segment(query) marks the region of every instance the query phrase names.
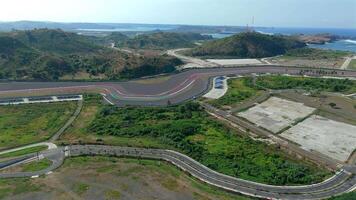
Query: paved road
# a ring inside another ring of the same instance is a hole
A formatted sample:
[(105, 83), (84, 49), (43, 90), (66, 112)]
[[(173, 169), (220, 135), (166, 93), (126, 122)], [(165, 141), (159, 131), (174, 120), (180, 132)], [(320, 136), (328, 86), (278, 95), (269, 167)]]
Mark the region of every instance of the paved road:
[(40, 143), (32, 144), (24, 146), (11, 149), (0, 151), (0, 155), (13, 152), (29, 148), (40, 146), (48, 146), (48, 149), (56, 149), (57, 147), (54, 143), (48, 142), (42, 142)]
[(275, 186), (248, 181), (221, 174), (210, 169), (189, 157), (180, 153), (171, 150), (149, 149), (109, 146), (87, 145), (74, 145), (72, 146), (59, 148), (55, 150), (49, 150), (43, 153), (43, 156), (53, 161), (53, 165), (48, 169), (37, 172), (24, 173), (0, 174), (0, 178), (21, 177), (27, 177), (45, 174), (59, 167), (63, 162), (65, 155), (70, 156), (94, 156), (99, 155), (123, 157), (130, 157), (148, 159), (153, 159), (164, 160), (169, 162), (202, 181), (215, 186), (229, 191), (262, 198), (283, 199), (322, 199), (326, 198), (349, 191), (356, 186), (356, 176), (353, 176), (356, 172), (355, 166), (349, 166), (344, 168), (331, 178), (321, 183), (312, 185), (300, 186)]
[(315, 69), (295, 67), (269, 66), (257, 66), (225, 68), (195, 69), (189, 70), (169, 76), (164, 80), (152, 83), (143, 83), (140, 81), (116, 82), (4, 82), (0, 83), (0, 97), (26, 96), (41, 95), (48, 95), (68, 93), (80, 93), (87, 92), (104, 93), (109, 101), (119, 106), (128, 105), (163, 106), (170, 104), (177, 104), (201, 96), (209, 89), (209, 85), (212, 77), (229, 75), (233, 76), (240, 75), (247, 75), (255, 73), (260, 74), (264, 73), (300, 75), (301, 73), (312, 76), (320, 76), (320, 70), (328, 75), (336, 77), (356, 77), (356, 71), (325, 69)]
[(354, 57), (348, 57), (345, 61), (341, 67), (341, 69), (347, 69), (350, 64), (352, 60), (356, 59), (356, 56), (352, 56)]

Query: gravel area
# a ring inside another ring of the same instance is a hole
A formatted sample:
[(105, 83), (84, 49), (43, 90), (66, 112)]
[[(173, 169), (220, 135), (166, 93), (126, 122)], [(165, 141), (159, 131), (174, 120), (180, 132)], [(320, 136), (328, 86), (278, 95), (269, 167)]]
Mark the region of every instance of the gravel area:
[(266, 101), (251, 108), (244, 112), (238, 113), (238, 116), (246, 119), (261, 127), (262, 127), (274, 133), (276, 133), (291, 125), (297, 121), (309, 115), (315, 111), (315, 108), (310, 107), (306, 106), (302, 103), (295, 102), (275, 97), (271, 97)]

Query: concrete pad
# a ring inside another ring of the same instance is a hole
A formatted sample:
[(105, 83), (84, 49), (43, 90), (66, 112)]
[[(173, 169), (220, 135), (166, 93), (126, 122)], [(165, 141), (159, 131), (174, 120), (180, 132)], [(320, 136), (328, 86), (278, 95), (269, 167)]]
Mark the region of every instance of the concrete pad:
[(274, 133), (276, 133), (291, 125), (297, 121), (311, 114), (315, 111), (315, 108), (310, 107), (306, 106), (302, 103), (295, 102), (275, 97), (271, 97), (266, 101), (251, 108), (244, 112), (238, 113), (238, 116), (246, 119), (261, 127), (262, 127)]
[(226, 76), (225, 79), (221, 82), (223, 82), (223, 87), (224, 88), (220, 89), (215, 88), (216, 79), (218, 78), (214, 78), (213, 82), (213, 86), (211, 90), (206, 94), (204, 96), (205, 98), (214, 99), (218, 99), (224, 96), (228, 90), (228, 86), (227, 82), (228, 78)]
[(239, 65), (258, 64), (262, 64), (262, 62), (260, 60), (256, 59), (207, 59), (208, 62), (217, 63), (215, 64), (222, 65)]
[(347, 161), (352, 152), (356, 149), (356, 126), (328, 119), (317, 115), (314, 115), (309, 118), (281, 134), (281, 136), (287, 139), (296, 143), (300, 144), (302, 148), (311, 151), (316, 151), (323, 154), (340, 161)]

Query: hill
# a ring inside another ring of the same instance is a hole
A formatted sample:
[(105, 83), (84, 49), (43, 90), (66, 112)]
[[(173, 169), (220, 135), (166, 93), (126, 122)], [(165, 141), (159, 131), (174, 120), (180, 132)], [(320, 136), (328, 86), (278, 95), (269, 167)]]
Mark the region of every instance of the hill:
[(181, 61), (175, 58), (167, 56), (156, 56), (148, 57), (135, 55), (123, 52), (119, 52), (96, 44), (92, 37), (82, 36), (72, 33), (64, 32), (60, 30), (39, 29), (31, 31), (17, 31), (4, 34), (0, 34), (0, 79), (19, 80), (47, 80), (70, 79), (118, 79), (137, 78), (143, 76), (153, 75), (157, 73), (163, 73), (170, 72), (175, 70), (175, 66), (181, 64)]
[(31, 31), (16, 31), (9, 33), (9, 37), (10, 36), (20, 41), (26, 45), (30, 47), (51, 53), (68, 54), (75, 52), (78, 53), (89, 53), (94, 52), (100, 49), (100, 47), (93, 44), (88, 37), (78, 35), (74, 33), (61, 31), (62, 30), (40, 29), (36, 29)]
[(161, 32), (156, 32), (158, 33), (144, 34), (138, 35), (131, 39), (125, 40), (117, 45), (120, 47), (126, 47), (136, 49), (172, 49), (177, 48), (192, 47), (196, 46), (194, 42), (202, 40), (212, 39), (211, 36), (204, 36), (200, 34), (196, 33), (181, 33)]
[(226, 38), (204, 43), (203, 45), (196, 48), (186, 53), (193, 56), (208, 57), (223, 57), (246, 58), (256, 58), (269, 57), (284, 54), (287, 50), (304, 47), (307, 45), (304, 43), (299, 41), (297, 38), (277, 35), (275, 36), (267, 35), (254, 32), (245, 32)]

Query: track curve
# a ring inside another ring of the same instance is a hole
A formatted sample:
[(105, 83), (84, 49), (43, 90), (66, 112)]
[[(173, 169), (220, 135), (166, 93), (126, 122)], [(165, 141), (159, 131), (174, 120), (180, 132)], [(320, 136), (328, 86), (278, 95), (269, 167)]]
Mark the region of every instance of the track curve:
[(304, 75), (313, 76), (351, 77), (356, 78), (356, 71), (318, 68), (289, 67), (285, 66), (254, 66), (244, 67), (222, 68), (194, 69), (185, 71), (172, 75), (166, 76), (165, 80), (152, 83), (143, 83), (140, 81), (114, 82), (6, 82), (0, 83), (0, 97), (24, 96), (60, 94), (91, 92), (102, 93), (106, 94), (106, 98), (118, 106), (127, 105), (160, 106), (164, 106), (168, 104), (178, 104), (188, 100), (193, 99), (202, 95), (208, 90), (210, 83), (210, 78), (216, 76), (229, 75), (234, 76), (238, 75), (263, 74), (267, 73), (274, 74)]

